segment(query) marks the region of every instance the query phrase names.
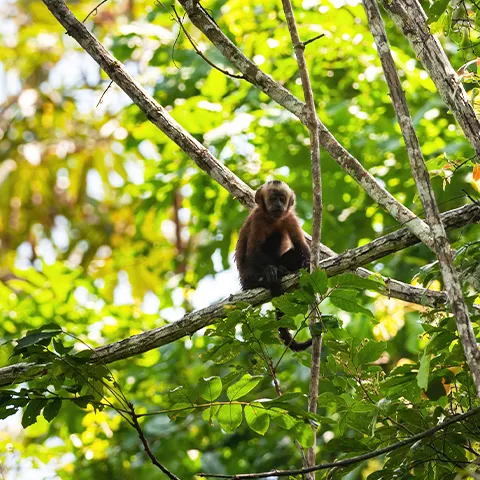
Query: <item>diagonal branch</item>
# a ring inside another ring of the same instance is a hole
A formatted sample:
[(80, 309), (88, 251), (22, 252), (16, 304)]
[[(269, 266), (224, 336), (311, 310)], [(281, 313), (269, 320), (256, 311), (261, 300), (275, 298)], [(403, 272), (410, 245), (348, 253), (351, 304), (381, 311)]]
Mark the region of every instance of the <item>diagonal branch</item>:
[(456, 320), (457, 328), (468, 366), (472, 374), (477, 393), (480, 398), (480, 352), (463, 295), (459, 277), (454, 265), (452, 252), (444, 226), (441, 221), (438, 208), (419, 142), (412, 121), (406, 99), (392, 56), (382, 18), (376, 0), (363, 0), (371, 31), (375, 40), (392, 101), (407, 149), (413, 175), (425, 213), (426, 219), (432, 233), (437, 257), (451, 308)]
[[(239, 71), (244, 75), (245, 79), (260, 89), (273, 100), (296, 116), (308, 127), (309, 123), (308, 110), (305, 104), (265, 73), (252, 61), (243, 54), (237, 47), (223, 32), (203, 8), (198, 0), (179, 0), (192, 22)], [(365, 170), (358, 160), (349, 153), (335, 138), (328, 130), (318, 117), (316, 117), (317, 126), (319, 133), (320, 143), (341, 168), (347, 172), (367, 193), (370, 197), (387, 211), (399, 222), (408, 226), (429, 248), (433, 249), (433, 243), (428, 226), (404, 205), (399, 202), (384, 188), (379, 184), (369, 172)]]
[(204, 171), (228, 191), (244, 205), (248, 208), (254, 208), (253, 191), (213, 156), (208, 150), (171, 117), (167, 111), (146, 92), (143, 88), (128, 72), (123, 65), (112, 56), (103, 46), (73, 14), (62, 0), (43, 0), (44, 3), (59, 22), (67, 31), (98, 64), (117, 85), (121, 88), (142, 111), (151, 122), (160, 129), (163, 133), (180, 147), (197, 165), (200, 169)]
[[(206, 308), (187, 314), (179, 321), (94, 349), (94, 354), (91, 359), (92, 363), (105, 364), (132, 357), (173, 342), (187, 335), (191, 335), (226, 315), (233, 305), (242, 301), (255, 306), (269, 301), (271, 297), (266, 289), (254, 289), (231, 296)], [(350, 250), (342, 254), (322, 260), (319, 265), (330, 276), (357, 269), (358, 265), (363, 265), (409, 246), (420, 243), (418, 238), (405, 228), (371, 242), (369, 251), (366, 245)], [(412, 286), (387, 278), (386, 283), (390, 296), (433, 307), (443, 306), (446, 301), (446, 294)], [(0, 387), (24, 381), (35, 376), (46, 375), (49, 366), (45, 364), (19, 363), (0, 368)], [(480, 209), (475, 203), (441, 214), (447, 229), (457, 228), (480, 220)], [(294, 274), (286, 279), (283, 285), (285, 289), (295, 288), (298, 284), (298, 277)]]
[(274, 470), (266, 472), (233, 475), (217, 474), (210, 474), (204, 473), (196, 474), (200, 477), (220, 478), (240, 480), (273, 477), (280, 477), (300, 475), (312, 472), (334, 468), (344, 467), (362, 462), (369, 459), (383, 455), (419, 441), (425, 438), (432, 436), (437, 432), (447, 428), (454, 424), (465, 420), (480, 413), (480, 407), (476, 407), (468, 411), (463, 414), (455, 415), (440, 423), (436, 426), (388, 446), (377, 450), (353, 457), (343, 459), (328, 463), (316, 465), (308, 468), (287, 470)]
[(404, 36), (408, 39), (415, 53), (434, 82), (440, 95), (455, 117), (466, 137), (476, 151), (477, 157), (480, 157), (480, 123), (477, 118), (463, 86), (437, 38), (431, 34), (426, 19), (426, 15), (420, 3), (416, 0), (382, 0), (382, 6), (388, 13)]

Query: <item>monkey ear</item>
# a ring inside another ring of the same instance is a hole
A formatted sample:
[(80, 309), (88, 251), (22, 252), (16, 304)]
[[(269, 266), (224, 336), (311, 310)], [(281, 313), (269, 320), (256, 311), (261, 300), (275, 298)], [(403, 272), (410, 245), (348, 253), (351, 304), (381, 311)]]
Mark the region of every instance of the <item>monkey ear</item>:
[(288, 206), (288, 208), (292, 208), (295, 204), (296, 198), (295, 194), (293, 190), (290, 190), (290, 196)]
[(255, 203), (261, 206), (265, 207), (264, 200), (263, 190), (264, 186), (262, 186), (256, 191), (255, 196)]

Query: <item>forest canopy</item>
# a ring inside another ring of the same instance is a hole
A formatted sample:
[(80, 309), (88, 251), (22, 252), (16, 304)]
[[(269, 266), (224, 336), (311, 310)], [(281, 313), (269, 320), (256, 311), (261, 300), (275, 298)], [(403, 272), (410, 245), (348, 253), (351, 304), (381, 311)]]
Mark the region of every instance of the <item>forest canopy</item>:
[[(54, 478), (68, 479), (221, 478), (430, 479), (474, 479), (480, 476), (480, 239), (480, 7), (475, 1), (325, 0), (178, 0), (105, 0), (101, 2), (8, 0), (0, 4), (0, 316), (0, 477), (5, 479)], [(283, 284), (286, 294), (273, 298), (267, 288), (241, 292), (233, 254), (240, 229), (254, 203), (254, 191), (271, 179), (283, 180), (296, 192), (296, 210), (313, 252), (310, 270), (290, 275)], [(289, 328), (300, 341), (314, 336), (314, 349), (294, 353), (283, 346), (277, 331), (278, 326)], [(285, 313), (278, 321), (275, 308)]]

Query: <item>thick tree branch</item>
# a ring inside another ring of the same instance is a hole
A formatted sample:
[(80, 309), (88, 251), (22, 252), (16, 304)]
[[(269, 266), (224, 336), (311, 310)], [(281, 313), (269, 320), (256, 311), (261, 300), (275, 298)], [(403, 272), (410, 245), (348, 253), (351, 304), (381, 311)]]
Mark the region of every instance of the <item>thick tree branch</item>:
[[(305, 104), (265, 73), (252, 61), (244, 55), (222, 31), (197, 0), (179, 0), (192, 22), (244, 76), (246, 80), (259, 88), (273, 100), (295, 115), (308, 127), (309, 123), (308, 110)], [(369, 172), (365, 170), (358, 160), (354, 157), (343, 147), (339, 143), (323, 124), (320, 119), (316, 117), (317, 127), (319, 131), (320, 143), (341, 168), (345, 170), (367, 193), (370, 197), (392, 215), (399, 222), (408, 226), (429, 248), (433, 249), (433, 243), (428, 226), (412, 212), (398, 201), (385, 189), (379, 184)]]
[[(322, 215), (323, 211), (320, 152), (320, 142), (317, 124), (317, 117), (312, 87), (304, 53), (305, 47), (300, 38), (295, 19), (292, 5), (290, 0), (282, 0), (282, 3), (300, 74), (306, 105), (306, 115), (310, 139), (311, 163), (313, 190), (313, 213), (312, 236), (310, 263), (310, 268), (312, 272), (318, 267), (320, 259), (320, 251), (319, 247), (321, 239)], [(311, 351), (312, 355), (308, 399), (308, 411), (316, 414), (319, 390), (320, 364), (322, 345), (322, 336), (317, 334), (312, 336), (312, 346)], [(307, 451), (307, 456), (304, 466), (315, 466), (316, 450), (316, 441), (317, 425), (312, 422), (313, 438), (313, 444)], [(314, 327), (321, 315), (315, 306), (309, 318), (309, 327)], [(314, 480), (314, 474), (310, 474), (306, 476), (310, 480)]]
[(201, 477), (222, 478), (240, 480), (273, 477), (279, 477), (300, 475), (312, 472), (334, 468), (344, 467), (362, 462), (366, 460), (380, 456), (399, 449), (406, 446), (433, 435), (437, 432), (447, 428), (453, 424), (460, 422), (480, 413), (480, 407), (476, 407), (462, 414), (453, 416), (431, 428), (388, 446), (377, 450), (353, 457), (328, 463), (316, 465), (308, 468), (287, 470), (273, 470), (269, 472), (264, 472), (244, 474), (230, 475), (200, 473), (196, 475)]
[(444, 51), (438, 39), (430, 33), (429, 27), (426, 21), (426, 15), (420, 3), (416, 0), (382, 0), (382, 4), (395, 23), (397, 27), (408, 40), (419, 59), (435, 84), (441, 97), (452, 112), (464, 132), (466, 137), (476, 151), (476, 156), (480, 158), (480, 123), (477, 118), (463, 86)]
[(451, 308), (456, 320), (457, 328), (468, 365), (472, 374), (478, 396), (480, 397), (480, 353), (469, 315), (468, 309), (465, 303), (459, 278), (454, 265), (452, 252), (444, 226), (441, 221), (438, 208), (419, 142), (412, 121), (404, 92), (401, 85), (391, 52), (383, 22), (376, 0), (363, 0), (371, 31), (374, 37), (394, 107), (406, 146), (411, 166), (412, 172), (425, 213), (426, 219), (432, 233), (437, 257)]
[[(231, 310), (231, 306), (241, 301), (255, 306), (267, 302), (271, 297), (266, 289), (254, 289), (231, 296), (206, 308), (186, 315), (179, 321), (95, 349), (92, 358), (92, 363), (109, 363), (128, 358), (171, 343), (185, 336), (190, 335), (222, 318)], [(319, 265), (330, 277), (348, 271), (355, 271), (363, 276), (368, 276), (364, 269), (358, 269), (358, 265), (363, 265), (410, 246), (419, 243), (419, 239), (405, 228), (375, 240), (369, 244), (348, 251), (342, 254), (322, 260)], [(387, 278), (386, 283), (389, 295), (403, 300), (434, 307), (443, 306), (446, 301), (446, 294), (412, 286)], [(48, 364), (20, 363), (0, 368), (0, 387), (20, 382), (32, 377), (48, 373)], [(441, 214), (447, 229), (457, 228), (480, 220), (480, 209), (475, 203)], [(286, 278), (283, 285), (287, 289), (295, 288), (298, 284), (298, 277), (294, 275)]]

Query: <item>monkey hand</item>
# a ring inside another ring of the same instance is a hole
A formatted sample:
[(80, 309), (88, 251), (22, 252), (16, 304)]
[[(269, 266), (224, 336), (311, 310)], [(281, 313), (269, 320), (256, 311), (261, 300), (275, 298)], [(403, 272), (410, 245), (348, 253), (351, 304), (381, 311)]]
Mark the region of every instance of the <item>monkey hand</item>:
[(281, 277), (281, 273), (279, 270), (279, 268), (273, 265), (268, 265), (265, 269), (263, 273), (263, 279), (264, 283), (267, 288), (273, 285), (275, 285), (279, 283)]

